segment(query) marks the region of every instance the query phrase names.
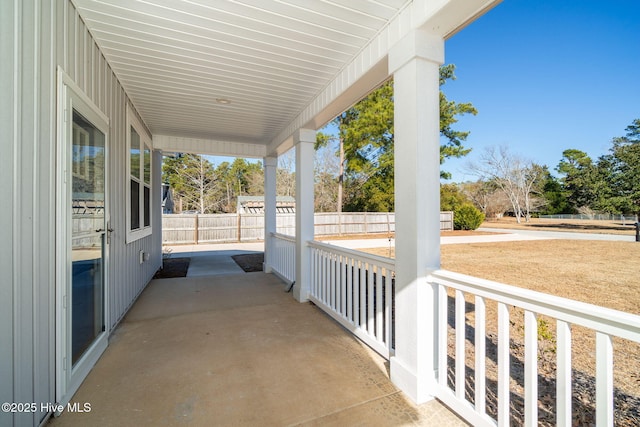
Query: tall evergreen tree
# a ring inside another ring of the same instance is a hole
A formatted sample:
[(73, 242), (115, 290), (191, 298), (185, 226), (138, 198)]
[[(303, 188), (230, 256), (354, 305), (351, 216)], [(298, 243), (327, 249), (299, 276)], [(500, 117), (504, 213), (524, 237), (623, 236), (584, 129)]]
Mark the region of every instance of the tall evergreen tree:
[[(338, 117), (334, 122), (339, 128), (339, 138), (344, 144), (345, 172), (344, 183), (351, 188), (345, 189), (346, 199), (344, 205), (346, 211), (389, 211), (394, 209), (394, 160), (393, 156), (394, 124), (393, 81), (388, 81)], [(461, 157), (469, 153), (470, 149), (463, 146), (470, 132), (457, 131), (453, 127), (461, 114), (478, 114), (471, 103), (458, 103), (448, 99), (441, 90), (440, 95), (440, 132), (444, 140), (440, 150), (440, 163), (451, 157)], [(455, 65), (451, 64), (440, 67), (440, 86), (444, 85), (446, 81), (455, 79)], [(325, 134), (319, 133), (317, 146), (326, 145), (330, 140)], [(441, 176), (448, 177), (449, 173), (442, 171)]]

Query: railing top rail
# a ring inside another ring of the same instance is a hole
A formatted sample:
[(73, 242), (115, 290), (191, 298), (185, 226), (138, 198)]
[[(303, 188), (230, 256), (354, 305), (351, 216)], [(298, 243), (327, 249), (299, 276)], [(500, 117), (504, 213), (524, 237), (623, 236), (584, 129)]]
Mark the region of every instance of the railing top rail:
[(389, 270), (395, 271), (395, 261), (392, 259), (370, 254), (363, 252), (340, 247), (316, 241), (309, 241), (308, 243), (309, 247), (325, 250), (336, 254), (370, 262)]
[(530, 311), (549, 316), (574, 324), (583, 326), (612, 335), (617, 336), (640, 343), (640, 316), (616, 310), (598, 306), (569, 299), (470, 276), (445, 270), (435, 270), (429, 276), (427, 281), (437, 283), (510, 305), (516, 306)]
[(270, 232), (271, 236), (278, 239), (287, 241), (295, 243), (295, 236), (292, 236), (279, 233), (275, 232)]

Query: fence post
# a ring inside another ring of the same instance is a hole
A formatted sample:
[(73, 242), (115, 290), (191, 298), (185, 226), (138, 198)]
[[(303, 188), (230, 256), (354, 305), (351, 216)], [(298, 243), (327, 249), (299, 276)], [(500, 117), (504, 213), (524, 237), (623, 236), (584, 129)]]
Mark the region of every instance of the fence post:
[(636, 242), (640, 242), (640, 222), (636, 222), (635, 227), (636, 225), (636, 233), (635, 240)]
[(364, 234), (366, 234), (368, 233), (367, 220), (367, 212), (364, 212)]
[(194, 223), (194, 240), (196, 245), (200, 244), (199, 243), (199, 215), (197, 214), (195, 214)]
[(238, 213), (237, 218), (237, 241), (240, 242), (242, 241), (242, 237), (241, 232), (242, 232), (241, 221), (241, 215), (242, 214)]

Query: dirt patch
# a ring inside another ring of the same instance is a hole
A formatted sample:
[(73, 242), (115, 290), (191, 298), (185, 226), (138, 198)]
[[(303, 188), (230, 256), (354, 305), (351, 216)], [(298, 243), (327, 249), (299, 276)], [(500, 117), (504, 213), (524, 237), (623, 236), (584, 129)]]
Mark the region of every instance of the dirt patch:
[(258, 272), (263, 271), (264, 253), (260, 252), (261, 253), (236, 255), (232, 256), (232, 258), (244, 271), (245, 272)]
[[(448, 245), (441, 247), (442, 267), (448, 270), (636, 314), (640, 314), (640, 286), (638, 262), (640, 258), (640, 244), (635, 242), (588, 241), (569, 240), (542, 240), (534, 241)], [(616, 425), (640, 425), (640, 344), (614, 337), (614, 370)], [(572, 326), (572, 349), (574, 425), (589, 425), (595, 421), (595, 333), (584, 328)], [(539, 316), (539, 408), (541, 425), (555, 425), (556, 324), (554, 320)], [(522, 309), (511, 308), (511, 372), (512, 409), (516, 415), (521, 414), (524, 378), (524, 322)], [(494, 359), (497, 342), (497, 304), (493, 301), (487, 301), (487, 382), (491, 388), (497, 382), (497, 366)], [(473, 367), (473, 330), (475, 323), (474, 299), (470, 296), (466, 296), (467, 357), (467, 380), (468, 398), (472, 399)], [(450, 319), (449, 353), (451, 364), (454, 356), (453, 319)], [(389, 255), (389, 247), (364, 250), (383, 256)], [(494, 413), (495, 405), (489, 389), (487, 412)], [(450, 291), (449, 300), (452, 306), (454, 293)], [(522, 422), (513, 418), (514, 425)]]
[(176, 278), (181, 277), (186, 277), (188, 269), (190, 262), (190, 258), (169, 258), (163, 260), (163, 267), (156, 272), (153, 279)]

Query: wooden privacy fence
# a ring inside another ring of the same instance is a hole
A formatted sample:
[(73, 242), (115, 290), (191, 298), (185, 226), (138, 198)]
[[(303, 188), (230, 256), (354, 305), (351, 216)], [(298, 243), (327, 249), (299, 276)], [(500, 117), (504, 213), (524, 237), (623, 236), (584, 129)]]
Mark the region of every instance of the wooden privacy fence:
[[(234, 242), (264, 240), (264, 214), (166, 214), (162, 216), (163, 244), (188, 244)], [(315, 235), (365, 234), (374, 233), (395, 233), (395, 213), (350, 213), (315, 213)], [(295, 236), (295, 214), (277, 214), (276, 218), (277, 232), (286, 235)], [(453, 230), (453, 212), (440, 212), (440, 230)]]

